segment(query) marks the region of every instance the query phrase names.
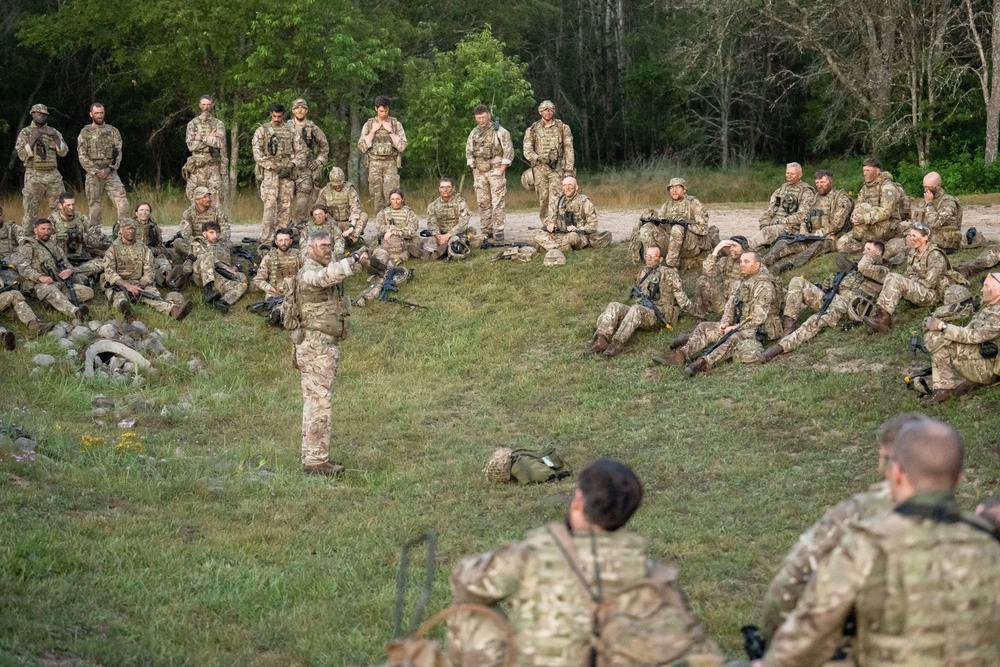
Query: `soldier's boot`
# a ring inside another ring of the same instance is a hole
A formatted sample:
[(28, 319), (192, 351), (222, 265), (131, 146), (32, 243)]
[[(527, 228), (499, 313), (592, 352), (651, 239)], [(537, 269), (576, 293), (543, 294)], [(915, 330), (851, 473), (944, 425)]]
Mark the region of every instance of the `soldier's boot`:
[(0, 335), (0, 339), (4, 348), (9, 351), (14, 351), (16, 344), (15, 337), (13, 333), (9, 331), (3, 331)]
[(954, 390), (950, 389), (934, 389), (928, 401), (930, 404), (938, 404), (943, 403), (951, 399), (954, 395)]
[(191, 275), (185, 271), (183, 264), (173, 267), (167, 275), (166, 280), (167, 285), (173, 289), (180, 290), (184, 288), (190, 280)]
[(75, 309), (74, 316), (77, 320), (84, 321), (89, 317), (89, 310), (88, 305), (84, 304)]
[(595, 334), (587, 348), (588, 351), (598, 354), (602, 353), (607, 348), (610, 343), (610, 339), (608, 337), (601, 334)]
[(230, 304), (220, 298), (211, 303), (221, 314), (227, 314), (230, 308)]
[(794, 262), (786, 260), (782, 260), (784, 261), (777, 262), (771, 269), (772, 274), (779, 274), (792, 269), (795, 268)]
[(213, 304), (221, 299), (221, 294), (215, 290), (214, 281), (213, 281), (206, 284), (203, 288), (203, 299), (208, 304)]
[(33, 337), (37, 337), (46, 333), (53, 328), (54, 324), (49, 322), (43, 322), (37, 318), (28, 323), (27, 327), (29, 332)]
[(879, 306), (874, 306), (872, 314), (863, 318), (863, 321), (871, 327), (876, 333), (887, 333), (890, 329), (892, 325), (892, 315)]
[(653, 362), (661, 365), (678, 366), (683, 366), (686, 362), (686, 358), (683, 352), (679, 349), (667, 352), (666, 351), (652, 357)]
[(624, 351), (624, 344), (623, 344), (617, 340), (612, 340), (609, 346), (604, 350), (603, 349), (602, 355), (609, 358), (616, 356), (620, 354)]
[(690, 339), (690, 334), (682, 334), (672, 340), (669, 344), (669, 350), (675, 350), (681, 347), (687, 343)]
[(495, 242), (501, 243), (505, 241), (504, 232), (502, 231), (496, 231), (498, 232), (494, 232), (493, 237)]
[(786, 316), (781, 317), (782, 325), (782, 337), (787, 336), (794, 332), (796, 328), (796, 319), (792, 317)]
[(761, 363), (766, 363), (776, 358), (785, 352), (779, 344), (776, 344), (769, 347), (760, 353), (760, 357)]
[(193, 308), (193, 302), (189, 300), (182, 304), (173, 305), (169, 312), (169, 316), (176, 321), (181, 321), (188, 315), (189, 315)]
[(709, 368), (709, 363), (704, 357), (700, 357), (684, 369), (685, 374), (689, 377), (693, 377)]
[(127, 301), (123, 300), (119, 302), (118, 307), (119, 312), (122, 314), (123, 318), (126, 323), (131, 323), (135, 320), (134, 312), (130, 304)]
[(834, 258), (835, 264), (839, 271), (849, 271), (857, 267), (857, 262), (852, 260), (848, 254), (841, 252), (837, 252)]
[(308, 474), (331, 476), (343, 473), (346, 469), (343, 465), (328, 460), (318, 464), (303, 465), (303, 473)]
[(952, 390), (954, 396), (957, 397), (963, 396), (969, 393), (978, 386), (978, 384), (968, 380), (966, 380), (957, 386)]
[(955, 271), (967, 279), (971, 278), (974, 272), (974, 268), (970, 265), (962, 265), (955, 267)]

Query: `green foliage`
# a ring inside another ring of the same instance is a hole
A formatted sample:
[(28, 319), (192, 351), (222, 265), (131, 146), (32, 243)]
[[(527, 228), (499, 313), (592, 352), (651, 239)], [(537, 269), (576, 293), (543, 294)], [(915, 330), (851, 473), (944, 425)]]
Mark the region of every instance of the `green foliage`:
[(466, 168), (464, 153), (466, 140), (475, 123), (471, 111), (478, 104), (486, 104), (510, 133), (517, 146), (525, 128), (524, 115), (534, 102), (531, 84), (524, 79), (525, 67), (518, 58), (504, 55), (504, 44), (493, 37), (490, 27), (486, 26), (481, 32), (465, 38), (452, 51), (435, 53), (429, 61), (413, 60), (407, 64), (402, 93), (407, 101), (406, 127), (409, 144), (406, 155), (418, 173), (437, 176), (462, 174)]
[(901, 162), (893, 173), (895, 178), (902, 183), (909, 193), (922, 193), (922, 178), (930, 171), (936, 171), (941, 174), (943, 186), (950, 194), (975, 194), (1000, 192), (1000, 160), (988, 167), (984, 163), (984, 158), (980, 155), (973, 157), (968, 155), (961, 158), (937, 161), (933, 159), (927, 168), (908, 162)]

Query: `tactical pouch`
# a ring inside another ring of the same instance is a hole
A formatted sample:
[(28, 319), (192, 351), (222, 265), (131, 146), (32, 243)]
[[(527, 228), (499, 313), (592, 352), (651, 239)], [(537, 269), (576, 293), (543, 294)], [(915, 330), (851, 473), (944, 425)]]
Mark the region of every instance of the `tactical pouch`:
[(979, 344), (979, 352), (983, 359), (995, 359), (998, 355), (998, 347), (995, 341), (986, 341)]
[(518, 484), (528, 484), (558, 481), (572, 475), (572, 469), (556, 452), (552, 445), (548, 445), (540, 450), (516, 449), (511, 454), (511, 477), (517, 480)]

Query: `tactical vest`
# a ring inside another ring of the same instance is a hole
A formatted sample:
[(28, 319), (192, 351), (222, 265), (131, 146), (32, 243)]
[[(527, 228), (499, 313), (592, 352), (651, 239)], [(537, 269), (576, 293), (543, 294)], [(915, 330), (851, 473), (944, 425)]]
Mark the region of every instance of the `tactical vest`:
[(664, 203), (661, 207), (658, 213), (660, 218), (665, 219), (680, 219), (691, 222), (695, 221), (692, 209), (691, 201), (690, 197), (685, 196), (682, 200), (678, 201), (671, 199)]
[(497, 157), (502, 157), (503, 152), (498, 133), (491, 128), (485, 130), (481, 130), (477, 127), (473, 134), (472, 141), (472, 152), (476, 169), (480, 171), (489, 171), (492, 167), (492, 160)]
[(855, 295), (864, 296), (869, 299), (876, 299), (880, 293), (883, 285), (877, 281), (870, 279), (855, 268), (847, 274), (842, 281), (838, 292), (850, 295)]
[(81, 133), (83, 141), (78, 146), (78, 152), (87, 156), (99, 168), (109, 168), (113, 162), (113, 151), (115, 147), (115, 130), (107, 125), (96, 127), (89, 125), (84, 127)]
[[(32, 238), (25, 243), (30, 247), (31, 257), (30, 266), (44, 275), (46, 274), (45, 266), (52, 268), (54, 273), (58, 273), (58, 265), (62, 264), (67, 267), (66, 256), (60, 245), (50, 238), (49, 242), (44, 243), (35, 238)], [(34, 285), (28, 285), (29, 288)]]
[(459, 218), (459, 207), (455, 197), (446, 202), (440, 198), (433, 203), (434, 210), (439, 229), (443, 234), (458, 224)]
[(290, 166), (293, 153), (293, 144), (292, 129), (289, 121), (277, 127), (270, 123), (266, 124), (267, 131), (264, 149), (265, 155), (277, 159), (278, 166)]
[(331, 286), (313, 286), (306, 284), (301, 279), (302, 273), (307, 270), (313, 271), (323, 269), (320, 264), (308, 258), (305, 265), (299, 272), (296, 282), (301, 325), (304, 329), (316, 331), (341, 339), (346, 337), (347, 331), (346, 321), (350, 314), (349, 301), (344, 292), (342, 283)]
[[(57, 168), (57, 148), (56, 138), (48, 135), (43, 134), (32, 149), (33, 153), (33, 157), (28, 159), (25, 163), (25, 167), (41, 171), (51, 171)], [(30, 133), (37, 127), (32, 123), (27, 129), (30, 137)]]
[(535, 150), (542, 162), (547, 164), (552, 169), (559, 167), (564, 155), (562, 123), (556, 119), (550, 127), (545, 127), (540, 120), (534, 125), (535, 145)]
[(291, 120), (289, 123), (293, 130), (300, 132), (302, 140), (310, 157), (315, 157), (316, 153), (314, 150), (316, 143), (316, 125), (312, 121), (308, 121), (300, 127)]
[(272, 250), (267, 257), (269, 264), (269, 270), (268, 274), (270, 283), (275, 285), (279, 284), (284, 278), (297, 274), (299, 263), (295, 252), (282, 252), (278, 250)]
[(123, 241), (116, 241), (112, 246), (116, 267), (115, 272), (122, 278), (129, 281), (139, 281), (143, 276), (145, 252), (147, 247), (137, 242), (127, 246)]
[(921, 664), (992, 665), (997, 660), (994, 622), (998, 595), (996, 583), (1000, 578), (1000, 545), (983, 532), (961, 523), (940, 523), (925, 519), (917, 520), (891, 515), (870, 530), (870, 536), (878, 545), (881, 556), (869, 582), (858, 594), (859, 627), (866, 628), (856, 645), (858, 663), (872, 667)]
[(389, 132), (382, 126), (376, 132), (372, 140), (372, 144), (370, 150), (370, 155), (377, 157), (391, 157), (396, 155), (396, 150), (392, 143)]
[[(204, 120), (198, 115), (192, 122), (194, 122), (199, 135), (204, 136), (210, 135), (213, 130), (224, 136), (224, 128), (221, 123), (214, 117)], [(208, 162), (217, 163), (221, 162), (222, 158), (221, 149), (204, 145), (191, 152), (201, 157), (203, 163), (207, 158)]]
[(136, 229), (136, 242), (152, 248), (160, 246), (162, 242), (158, 227), (151, 220), (145, 223), (138, 222)]
[(395, 227), (404, 229), (409, 218), (410, 209), (407, 206), (403, 206), (398, 209), (388, 207), (383, 211), (386, 215), (386, 222)]
[(349, 187), (346, 183), (339, 192), (331, 186), (324, 188), (324, 193), (325, 205), (331, 218), (339, 223), (348, 221), (350, 216), (350, 192)]
[(67, 220), (59, 212), (50, 213), (50, 220), (53, 224), (55, 232), (53, 237), (56, 242), (63, 250), (67, 256), (83, 255), (87, 253), (84, 236), (85, 232), (86, 221), (80, 213), (74, 213), (73, 219)]
[(790, 216), (798, 212), (802, 202), (803, 197), (803, 193), (809, 191), (809, 187), (800, 181), (794, 185), (784, 184), (780, 187), (776, 198), (778, 201), (773, 203), (777, 204), (777, 215)]
[(17, 231), (13, 223), (5, 223), (0, 229), (0, 258), (4, 258), (10, 255), (17, 250), (18, 246), (17, 237)]
[(222, 229), (222, 222), (219, 218), (218, 209), (210, 206), (205, 212), (199, 213), (193, 204), (188, 210), (191, 214), (182, 216), (182, 219), (186, 218), (190, 223), (193, 236), (198, 237), (202, 236), (202, 228), (205, 223), (212, 221), (220, 223), (220, 229)]

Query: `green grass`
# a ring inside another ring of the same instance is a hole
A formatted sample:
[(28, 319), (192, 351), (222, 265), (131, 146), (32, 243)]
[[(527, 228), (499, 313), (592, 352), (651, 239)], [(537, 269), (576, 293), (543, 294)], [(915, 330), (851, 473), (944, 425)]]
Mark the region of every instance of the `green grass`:
[[(438, 532), (438, 565), (430, 610), (448, 604), (447, 575), (462, 554), (486, 550), (565, 513), (573, 481), (529, 487), (487, 485), (479, 471), (494, 448), (555, 446), (577, 470), (599, 455), (620, 458), (637, 468), (648, 493), (632, 527), (650, 538), (654, 556), (679, 559), (682, 583), (709, 630), (735, 658), (740, 652), (739, 626), (758, 618), (759, 600), (783, 553), (827, 506), (875, 481), (874, 433), (881, 422), (904, 410), (920, 410), (953, 423), (967, 439), (969, 467), (959, 495), (967, 507), (1000, 488), (998, 392), (989, 389), (941, 406), (926, 406), (903, 387), (909, 330), (925, 311), (903, 307), (896, 327), (886, 336), (828, 330), (804, 347), (764, 367), (727, 364), (691, 380), (676, 369), (650, 367), (649, 356), (664, 347), (671, 333), (638, 333), (627, 354), (610, 361), (581, 353), (603, 304), (626, 294), (635, 268), (625, 265), (625, 248), (617, 245), (606, 251), (575, 252), (565, 267), (492, 261), (484, 252), (463, 263), (420, 264), (401, 297), (431, 307), (422, 312), (380, 302), (355, 312), (333, 400), (335, 420), (332, 454), (349, 466), (348, 474), (334, 481), (302, 477), (298, 463), (301, 400), (287, 336), (239, 307), (224, 319), (201, 305), (181, 324), (150, 311), (144, 321), (170, 332), (164, 344), (179, 357), (141, 385), (80, 378), (66, 361), (33, 376), (32, 355), (58, 351), (50, 339), (3, 355), (0, 376), (0, 417), (18, 422), (40, 440), (34, 460), (15, 461), (9, 441), (0, 439), (0, 664), (29, 665), (356, 665), (380, 663), (390, 634), (400, 545), (426, 529)], [(95, 392), (116, 400), (120, 411), (100, 425), (89, 414)], [(115, 449), (125, 431), (136, 433), (143, 451)], [(135, 415), (129, 406), (137, 400), (152, 401), (157, 410)], [(192, 374), (185, 363), (198, 356), (206, 369)], [(817, 278), (832, 267), (828, 258), (809, 274)], [(105, 438), (104, 444), (84, 446), (83, 435)], [(408, 601), (415, 601), (419, 576), (414, 572)], [(863, 372), (836, 372), (838, 364), (853, 364)], [(118, 419), (134, 419), (134, 427), (118, 428)], [(351, 279), (348, 291), (360, 291), (361, 279)]]

